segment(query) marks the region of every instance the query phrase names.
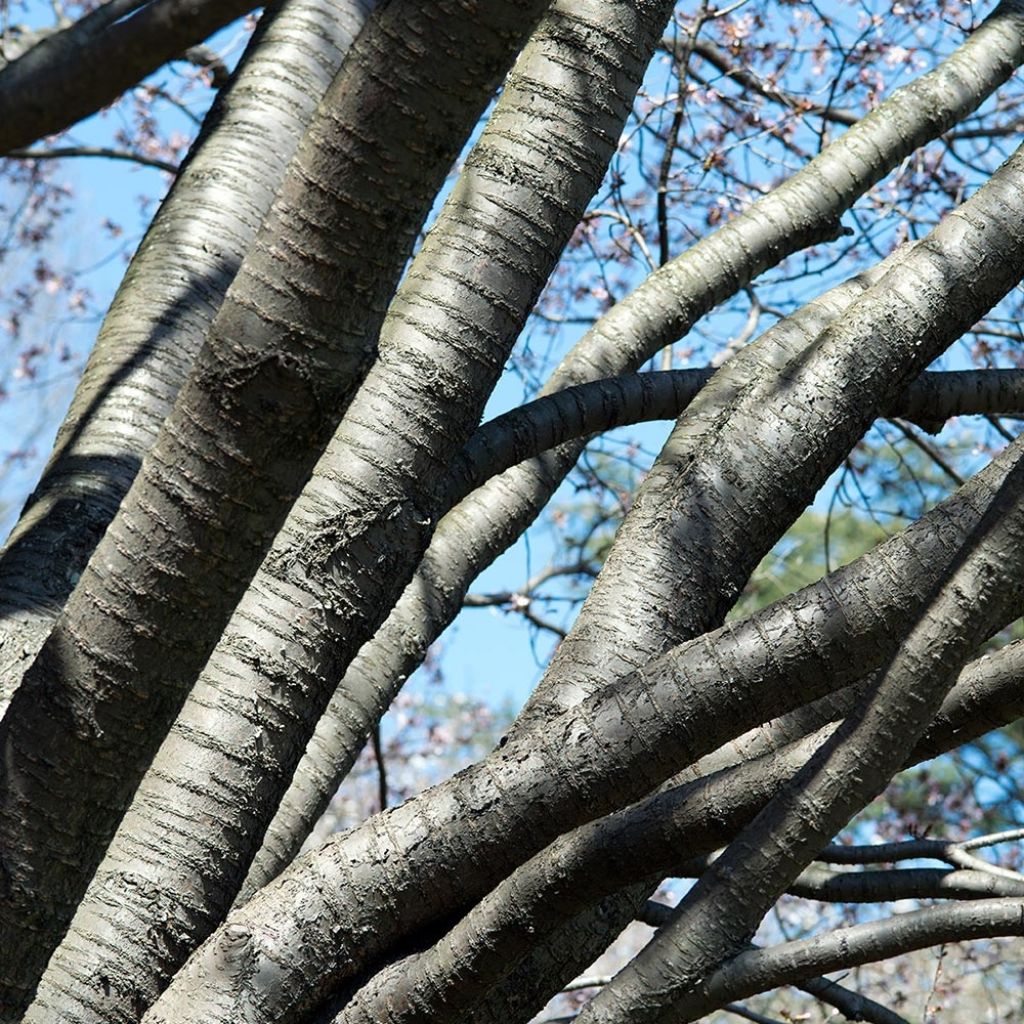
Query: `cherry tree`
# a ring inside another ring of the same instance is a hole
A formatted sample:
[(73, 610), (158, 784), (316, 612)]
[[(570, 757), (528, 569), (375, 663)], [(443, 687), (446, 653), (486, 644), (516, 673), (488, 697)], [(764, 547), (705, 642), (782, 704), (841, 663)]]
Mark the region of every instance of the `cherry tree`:
[[(899, 1022), (905, 996), (883, 979), (852, 986), (827, 976), (950, 943), (1020, 936), (1024, 885), (1011, 849), (1020, 800), (1012, 761), (1024, 650), (1011, 633), (1024, 599), (1024, 468), (1013, 418), (1024, 410), (1024, 371), (1017, 367), (1024, 257), (1024, 156), (1019, 150), (1024, 8), (1005, 0), (981, 21), (964, 5), (675, 4), (669, 0), (287, 0), (261, 14), (234, 71), (208, 38), (252, 10), (220, 0), (107, 1), (4, 26), (0, 129), (8, 194), (21, 196), (5, 245), (26, 279), (0, 294), (11, 347), (11, 395), (56, 353), (28, 327), (45, 294), (79, 312), (103, 304), (50, 257), (74, 199), (53, 170), (69, 160), (131, 160), (174, 178), (106, 311), (48, 461), (0, 556), (0, 1013), (4, 1021), (527, 1021), (564, 989), (563, 1012), (586, 1022), (691, 1021), (720, 1013), (773, 1020), (788, 984), (853, 1019)], [(378, 812), (302, 849), (370, 738), (382, 760), (381, 718), (456, 615), (499, 606), (558, 643), (525, 708), (471, 764), (391, 808), (382, 782)], [(754, 601), (809, 507), (829, 532), (856, 515), (863, 554), (837, 565), (829, 545), (815, 573)], [(521, 588), (474, 594), (473, 580), (540, 518), (558, 539), (550, 562)], [(917, 828), (906, 768), (973, 772), (970, 785)], [(166, 131), (159, 111), (216, 92), (193, 141)], [(133, 120), (102, 145), (76, 141), (79, 120), (112, 103)], [(527, 400), (481, 423), (493, 391), (513, 379)], [(849, 909), (793, 936), (802, 900)], [(635, 921), (614, 973), (580, 977)], [(174, 94), (148, 77), (171, 61), (188, 69)], [(651, 419), (673, 424), (659, 453), (646, 457)], [(941, 987), (937, 974), (919, 1000), (934, 1017)]]

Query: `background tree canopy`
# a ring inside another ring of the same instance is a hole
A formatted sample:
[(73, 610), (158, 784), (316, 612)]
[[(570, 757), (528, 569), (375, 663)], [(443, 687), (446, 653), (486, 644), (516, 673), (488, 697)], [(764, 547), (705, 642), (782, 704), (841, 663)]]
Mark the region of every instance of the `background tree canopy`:
[[(286, 0), (263, 11), (225, 0), (11, 1), (0, 5), (1, 502), (10, 531), (0, 562), (0, 1021), (292, 1024), (762, 1021), (1018, 1021), (1022, 1018), (1024, 651), (1024, 440), (1024, 309), (1023, 6), (783, 0), (715, 5), (703, 0)], [(444, 676), (469, 663), (495, 687), (453, 691)], [(497, 696), (512, 676), (529, 695), (521, 708)]]

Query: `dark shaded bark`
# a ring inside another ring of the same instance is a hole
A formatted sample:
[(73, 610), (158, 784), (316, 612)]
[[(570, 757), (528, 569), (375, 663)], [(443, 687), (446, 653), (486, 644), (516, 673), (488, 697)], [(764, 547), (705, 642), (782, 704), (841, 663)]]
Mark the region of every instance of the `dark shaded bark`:
[[(768, 353), (761, 364), (757, 359), (747, 366), (749, 374), (743, 393), (744, 401), (750, 401), (751, 419), (754, 430), (759, 420), (765, 432), (774, 432), (779, 452), (783, 450), (782, 435), (797, 448), (812, 436), (815, 454), (797, 459), (798, 472), (820, 472), (822, 458), (827, 465), (829, 458), (822, 455), (821, 445), (836, 442), (836, 458), (840, 458), (866, 423), (866, 419), (858, 423), (856, 417), (871, 416), (870, 401), (886, 401), (886, 387), (899, 386), (900, 373), (914, 372), (916, 359), (928, 361), (942, 343), (946, 327), (950, 328), (947, 341), (957, 336), (973, 319), (969, 310), (963, 309), (965, 320), (959, 328), (952, 322), (931, 319), (917, 303), (922, 300), (930, 306), (929, 292), (934, 296), (952, 294), (950, 289), (957, 290), (956, 304), (969, 302), (968, 293), (978, 297), (973, 274), (967, 265), (984, 258), (980, 248), (957, 270), (950, 258), (955, 255), (966, 257), (972, 246), (961, 224), (951, 221), (928, 242), (897, 262), (895, 267), (875, 286), (851, 307), (852, 312), (832, 331), (826, 331), (809, 353), (800, 349), (787, 353), (784, 347), (774, 353), (766, 346)], [(614, 659), (624, 645), (628, 651), (630, 639), (626, 639), (624, 629), (613, 630), (613, 639), (606, 638), (597, 642), (605, 658)], [(713, 685), (693, 699), (702, 709), (694, 711), (694, 721), (710, 728), (710, 718), (714, 713), (706, 700), (714, 706)], [(677, 573), (675, 595), (662, 595), (661, 609), (668, 608), (674, 615), (679, 594), (679, 579), (686, 580), (691, 569), (680, 568), (679, 561), (662, 552)], [(617, 667), (593, 660), (579, 676), (591, 689), (604, 673), (613, 673)], [(738, 718), (750, 709), (746, 702), (755, 700), (754, 695), (716, 695)], [(611, 746), (629, 743), (633, 735), (623, 736), (620, 728), (608, 723), (609, 733), (605, 738)], [(652, 700), (651, 716), (664, 716), (666, 706), (674, 704), (673, 698), (665, 694)], [(768, 452), (762, 449), (750, 464), (780, 469)], [(977, 221), (965, 209), (967, 223), (974, 223), (978, 231), (987, 233), (993, 222), (987, 217)], [(885, 337), (869, 337), (865, 329), (870, 324), (885, 323)], [(779, 402), (783, 412), (772, 412), (771, 392), (776, 387), (787, 400)], [(708, 444), (712, 459), (729, 459), (728, 450), (719, 445)], [(998, 196), (993, 192), (994, 208), (1002, 208), (1008, 214), (1009, 191)], [(673, 506), (672, 489), (666, 485), (663, 496), (669, 512), (676, 513), (679, 509)], [(766, 508), (756, 500), (763, 495), (747, 493), (748, 507), (760, 510)], [(703, 568), (719, 555), (709, 551), (703, 560), (695, 559), (692, 565)], [(731, 532), (723, 531), (727, 537), (737, 533), (737, 516), (726, 513)], [(805, 414), (815, 418), (815, 426), (805, 421), (808, 436), (802, 436), (801, 419)], [(723, 503), (721, 489), (708, 486), (705, 493)], [(1008, 166), (1004, 186), (1008, 186), (1016, 172), (1012, 161)], [(635, 592), (620, 586), (619, 599), (632, 598)], [(524, 744), (530, 728), (529, 724), (520, 727), (518, 735)], [(634, 721), (632, 726), (642, 733), (652, 728), (645, 718), (643, 729)], [(875, 369), (885, 367), (885, 380), (873, 376)], [(908, 331), (902, 343), (898, 341), (901, 322)], [(593, 728), (587, 701), (583, 718)], [(535, 727), (531, 737), (538, 740), (545, 731)], [(784, 504), (791, 496), (772, 491)], [(872, 396), (859, 389), (871, 382)], [(726, 481), (738, 481), (736, 474), (723, 474)], [(828, 407), (833, 415), (825, 413), (825, 422), (816, 419)], [(843, 429), (851, 429), (851, 438), (842, 440)], [(635, 589), (641, 587), (637, 575), (631, 575)], [(811, 682), (802, 680), (798, 688), (814, 686)], [(638, 674), (649, 677), (650, 665)], [(1020, 271), (1013, 267), (1009, 275), (1010, 280)], [(880, 352), (891, 345), (889, 357)], [(699, 506), (692, 511), (704, 513), (705, 507)], [(659, 611), (659, 623), (664, 618), (664, 611)], [(719, 565), (728, 566), (728, 560), (720, 560)], [(712, 413), (712, 422), (722, 414)], [(592, 762), (587, 770), (592, 773), (595, 769)], [(706, 507), (714, 508), (710, 497)], [(837, 375), (831, 385), (827, 378)], [(845, 428), (841, 422), (844, 417), (848, 419)], [(730, 395), (726, 405), (736, 396)], [(645, 745), (650, 736), (644, 734)], [(649, 749), (652, 758), (658, 755)], [(666, 736), (661, 742), (670, 742)]]
[[(741, 947), (755, 917), (780, 890), (975, 894), (974, 875), (835, 879), (802, 869), (835, 824), (890, 775), (934, 713), (951, 674), (977, 642), (1019, 610), (1024, 566), (1024, 439), (901, 538), (750, 619), (712, 632), (750, 569), (873, 418), (890, 410), (932, 357), (1022, 276), (1024, 155), (1019, 154), (927, 240), (814, 304), (736, 358), (696, 398), (644, 488), (599, 585), (535, 703), (492, 757), (305, 856), (224, 919), (248, 862), (339, 676), (331, 714), (295, 774), (314, 794), (283, 805), (296, 812), (244, 897), (291, 856), (314, 807), (440, 623), (459, 603), (472, 574), (541, 507), (582, 445), (564, 439), (561, 407), (527, 442), (560, 445), (484, 486), (434, 524), (498, 458), (492, 445), (451, 473), (522, 322), (616, 140), (641, 51), (658, 37), (661, 0), (630, 3), (561, 3), (538, 36), (551, 44), (551, 81), (525, 55), (478, 149), (384, 320), (383, 309), (452, 151), (542, 7), (540, 0), (392, 0), (378, 9), (322, 107), (194, 362), (196, 368), (148, 449), (142, 469), (0, 726), (0, 931), (17, 951), (0, 973), (12, 1021), (76, 902), (77, 914), (24, 1021), (282, 1024), (456, 1019), (510, 1021), (639, 911), (657, 876), (688, 854), (732, 842), (655, 942), (584, 1014), (670, 1020), (665, 993), (700, 1000), (703, 980)], [(551, 386), (635, 368), (639, 355), (791, 249), (836, 233), (838, 214), (903, 151), (969, 111), (1024, 53), (1020, 4), (1008, 2), (943, 69), (900, 94), (784, 187), (673, 264), (609, 314), (560, 368)], [(977, 688), (956, 687), (915, 752), (957, 743), (1023, 700), (1017, 647), (975, 668)], [(427, 547), (412, 594), (352, 665), (357, 648), (378, 625)], [(83, 902), (80, 889), (133, 790), (134, 800)], [(1011, 696), (988, 684), (987, 669), (1018, 662)], [(529, 431), (513, 431), (502, 458), (516, 458)], [(562, 150), (538, 130), (537, 107), (545, 111)], [(573, 394), (571, 411), (584, 431), (592, 420)]]
[[(623, 884), (673, 873), (687, 856), (708, 851), (707, 843), (732, 835), (803, 765), (812, 750), (828, 737), (828, 716), (805, 718), (806, 731), (824, 728), (825, 732), (806, 742), (797, 731), (757, 758), (675, 788), (565, 836), (503, 882), (439, 944), (383, 983), (375, 979), (367, 994), (361, 993), (342, 1017), (353, 1024), (376, 1016), (404, 1023), (437, 1013), (464, 1014), (542, 938), (550, 935), (570, 916), (584, 912), (588, 902), (608, 896)], [(913, 573), (912, 565), (935, 564), (934, 587), (959, 555), (943, 557), (931, 545), (949, 529), (938, 524), (945, 515), (957, 520), (975, 501), (964, 493), (912, 526), (905, 537), (897, 538), (876, 551), (804, 592), (795, 602), (801, 606), (813, 593), (865, 591), (871, 568), (886, 564), (897, 581)], [(953, 743), (948, 716), (963, 716), (962, 695), (976, 691), (978, 675), (985, 680), (991, 666), (982, 663), (964, 675), (958, 693), (945, 705), (936, 734)], [(898, 589), (874, 609), (886, 621), (907, 614), (911, 624), (922, 605)], [(1010, 693), (1019, 685), (1022, 647), (1016, 644), (993, 658), (1010, 669)], [(857, 661), (869, 670), (882, 650), (863, 634)], [(971, 486), (998, 498), (1002, 482), (991, 469)], [(790, 739), (794, 742), (779, 762), (767, 761)], [(787, 643), (775, 647), (775, 656), (784, 663), (789, 658)], [(675, 827), (676, 806), (681, 808), (687, 824)], [(1007, 688), (1007, 676), (997, 668), (993, 676)], [(779, 635), (773, 627), (762, 622), (766, 638)], [(963, 523), (968, 533), (974, 528), (969, 512)], [(732, 707), (751, 697), (735, 694)], [(1003, 456), (1004, 464), (1012, 461), (1013, 452)], [(692, 848), (695, 835), (704, 837)], [(904, 542), (909, 548), (897, 556)]]
[[(948, 258), (967, 255), (957, 242), (958, 225), (954, 221), (904, 258), (894, 257), (886, 277), (813, 344), (787, 350), (785, 338), (763, 338), (730, 360), (686, 412), (639, 491), (602, 571), (570, 633), (520, 716), (518, 727), (569, 706), (592, 688), (640, 665), (668, 645), (719, 625), (755, 566), (806, 505), (873, 418), (872, 400), (885, 405), (915, 376), (971, 323), (949, 330), (924, 328), (909, 345), (893, 345), (881, 323), (894, 317), (912, 324), (914, 302), (904, 303), (905, 292), (920, 287), (942, 292), (956, 278), (964, 295), (970, 292), (977, 272)], [(969, 57), (963, 49), (949, 59), (947, 79), (924, 77), (901, 90), (794, 176), (748, 210), (749, 223), (739, 218), (693, 247), (688, 255), (704, 257), (687, 265), (684, 256), (651, 275), (643, 286), (666, 328), (686, 318), (687, 278), (704, 278), (706, 262), (731, 268), (736, 251), (747, 252), (763, 230), (773, 234), (784, 223), (796, 232), (801, 218), (836, 203), (859, 180), (881, 176), (879, 162), (930, 131), (944, 130), (952, 96), (970, 96), (987, 76), (978, 62), (986, 48)], [(625, 337), (647, 305), (631, 312), (622, 302), (601, 320), (603, 338)], [(1019, 8), (1002, 8), (985, 27), (995, 29), (1002, 49), (1002, 30), (1019, 31), (1024, 25)], [(863, 346), (842, 341), (844, 330), (862, 331), (877, 316), (875, 340)], [(734, 225), (742, 229), (724, 252), (710, 243), (727, 240)], [(944, 235), (936, 263), (924, 253)], [(881, 389), (863, 405), (861, 396), (877, 381)], [(872, 293), (886, 309), (872, 309)], [(932, 267), (922, 278), (917, 271), (928, 263)]]
[(126, 3), (119, 0), (103, 5), (70, 26), (47, 36), (0, 69), (0, 155), (66, 128), (114, 101), (123, 91), (253, 8), (253, 0), (152, 0)]
[(786, 889), (793, 895), (816, 900), (849, 903), (870, 903), (914, 899), (941, 899), (970, 900), (985, 896), (1024, 896), (1024, 877), (1013, 880), (987, 871), (943, 868), (928, 868), (833, 872), (809, 866)]
[[(482, 425), (450, 467), (443, 491), (453, 506), (494, 476), (526, 460), (574, 440), (634, 423), (678, 418), (717, 371), (711, 367), (646, 373), (599, 380), (561, 390), (519, 407)], [(1024, 413), (1024, 370), (983, 370), (977, 371), (925, 372), (908, 387), (886, 414), (905, 418), (936, 433), (953, 416), (993, 414), (1015, 416)]]
[[(732, 358), (711, 380), (681, 418), (638, 492), (601, 572), (578, 617), (519, 719), (519, 729), (573, 704), (603, 680), (633, 669), (669, 645), (719, 625), (753, 570), (809, 502), (883, 408), (890, 407), (902, 390), (974, 322), (970, 297), (979, 298), (977, 274), (988, 262), (986, 224), (963, 207), (964, 219), (949, 219), (907, 253), (896, 252), (879, 269), (885, 274), (815, 339), (803, 341), (772, 331)], [(918, 302), (927, 292), (942, 302), (956, 294), (948, 316), (932, 317)], [(1005, 164), (1008, 185), (1022, 159), (1020, 153)], [(992, 201), (1008, 213), (1009, 190)], [(992, 306), (1001, 296), (997, 289), (982, 302)], [(1014, 266), (1009, 276), (1018, 277), (1024, 267)]]

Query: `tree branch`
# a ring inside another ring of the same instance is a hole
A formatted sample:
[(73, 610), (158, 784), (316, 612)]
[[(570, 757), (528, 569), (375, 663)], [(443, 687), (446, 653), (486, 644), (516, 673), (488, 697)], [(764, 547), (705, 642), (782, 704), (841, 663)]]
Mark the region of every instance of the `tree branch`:
[(179, 169), (178, 165), (136, 152), (96, 146), (69, 146), (49, 149), (13, 149), (4, 154), (7, 159), (50, 160), (74, 157), (99, 157), (122, 161), (132, 162), (164, 171), (175, 176)]
[[(898, 90), (870, 117), (859, 123), (786, 183), (777, 198), (766, 198), (660, 270), (603, 317), (562, 363), (544, 390), (550, 393), (587, 380), (636, 370), (647, 358), (684, 333), (701, 315), (763, 271), (801, 248), (831, 235), (843, 211), (920, 143), (940, 133), (975, 108), (1005, 78), (1024, 55), (1019, 21), (1008, 3), (948, 61), (913, 85)], [(577, 458), (583, 444), (576, 443), (519, 466), (488, 483), (442, 519), (416, 575), (383, 627), (364, 649), (342, 681), (282, 809), (287, 808), (287, 824), (275, 842), (275, 872), (292, 857), (350, 765), (364, 738), (369, 716), (381, 714), (431, 644), (456, 615), (472, 579), (515, 540), (543, 508)], [(909, 127), (896, 142), (890, 129), (892, 121)], [(866, 165), (857, 153), (876, 152), (878, 161)], [(813, 315), (828, 321), (821, 307)], [(357, 724), (349, 719), (356, 707)]]
[[(484, 330), (489, 325), (501, 332), (520, 327), (556, 253), (562, 250), (598, 183), (625, 122), (632, 97), (671, 10), (671, 0), (660, 0), (654, 5), (629, 1), (610, 10), (604, 0), (563, 0), (554, 5), (511, 77), (467, 170), (490, 185), (483, 189), (468, 174), (451, 205), (450, 218), (488, 226), (490, 235), (476, 252), (481, 266), (493, 266), (501, 276), (491, 294), (508, 296), (503, 302), (487, 302), (482, 295), (444, 308), (473, 307), (473, 318), (461, 314), (437, 325), (437, 337)], [(394, 655), (437, 635), (419, 624), (407, 630), (400, 616), (392, 617), (382, 630), (397, 641), (366, 644), (344, 674), (273, 821), (240, 896), (243, 901), (289, 863), (330, 798), (334, 779), (346, 775), (373, 722), (385, 711), (407, 674), (392, 671)], [(439, 609), (428, 587), (415, 578), (405, 592), (420, 616)], [(463, 279), (467, 228), (458, 228), (449, 251), (460, 264), (448, 271), (451, 280)], [(446, 513), (446, 492), (440, 487), (423, 501), (434, 521)], [(454, 616), (469, 585), (467, 577), (461, 590), (448, 589), (442, 614)], [(494, 242), (495, 232), (506, 232), (519, 256), (502, 264), (494, 257), (509, 241)], [(443, 571), (464, 564), (471, 537), (459, 535), (459, 552)], [(489, 517), (490, 533), (516, 528), (497, 516)], [(573, 112), (591, 110), (597, 94), (605, 96), (600, 108), (576, 122)], [(419, 568), (446, 565), (427, 553)], [(452, 520), (445, 518), (440, 523), (452, 543)], [(595, 155), (581, 166), (577, 154), (588, 151)], [(444, 470), (429, 475), (432, 483), (444, 480)], [(420, 314), (418, 318), (433, 323), (438, 314)], [(559, 179), (552, 179), (552, 167), (564, 168)], [(534, 225), (531, 210), (542, 212)], [(449, 295), (453, 285), (438, 285)]]
[(116, 99), (121, 93), (170, 60), (253, 8), (253, 0), (152, 0), (146, 3), (107, 4), (66, 28), (47, 36), (0, 70), (0, 155), (29, 145), (44, 136), (61, 131)]
[[(443, 1007), (455, 1017), (490, 1020), (481, 1006), (499, 1009), (515, 990), (518, 999), (532, 989), (534, 1010), (545, 1003), (564, 980), (550, 971), (556, 950), (576, 950), (582, 938), (591, 940), (576, 955), (585, 967), (629, 921), (630, 903), (614, 890), (639, 880), (647, 890), (667, 874), (684, 876), (693, 871), (693, 858), (711, 853), (716, 837), (734, 836), (804, 765), (813, 751), (824, 742), (833, 727), (827, 725), (814, 734), (713, 775), (673, 785), (617, 813), (568, 833), (509, 876), (434, 947), (402, 963), (400, 970), (385, 969), (348, 1002), (334, 1024), (366, 1024), (387, 1005), (397, 1024), (428, 1020)], [(991, 727), (998, 716), (1004, 724), (1016, 718), (1024, 702), (1020, 681), (1024, 670), (1024, 641), (967, 667), (945, 701), (926, 737), (907, 757), (906, 766), (967, 741)], [(943, 887), (940, 878), (899, 871), (898, 886), (887, 891), (933, 892)], [(1020, 888), (998, 878), (970, 878), (961, 891), (965, 894), (1020, 893)], [(639, 918), (655, 927), (665, 926), (670, 909), (644, 902)], [(591, 933), (585, 926), (588, 905), (603, 899), (598, 919), (606, 926)]]
[[(151, 927), (151, 906), (140, 888), (115, 925), (147, 945), (153, 958), (120, 966), (143, 976), (110, 987), (116, 998), (84, 983), (74, 986), (80, 1005), (98, 1021), (136, 1020), (141, 991), (153, 998), (178, 962), (230, 904), (242, 876), (220, 874), (230, 851), (252, 853), (254, 823), (275, 805), (280, 776), (305, 743), (295, 739), (328, 700), (311, 696), (338, 677), (328, 670), (304, 699), (278, 632), (285, 621), (298, 648), (301, 623), (345, 619), (328, 601), (289, 608), (278, 581), (270, 582), (277, 599), (251, 596), (258, 617), (236, 616), (244, 642), (217, 641), (374, 359), (384, 313), (424, 220), (455, 157), (545, 6), (544, 0), (479, 0), (469, 10), (461, 0), (391, 0), (372, 14), (317, 109), (254, 243), (250, 246), (171, 412), (51, 634), (15, 694), (0, 726), (6, 785), (0, 789), (0, 844), (11, 896), (0, 903), (0, 930), (11, 939), (10, 975), (28, 991), (63, 932), (139, 783), (204, 664), (224, 698), (193, 706), (202, 723), (192, 730), (179, 719), (179, 738), (197, 759), (175, 759), (173, 742), (164, 744), (170, 770), (151, 775), (166, 800), (136, 800), (138, 832), (121, 831), (147, 860), (156, 817), (204, 844), (212, 828), (224, 856), (206, 860), (217, 878), (199, 882), (200, 906), (190, 906), (175, 942), (168, 945)], [(350, 534), (339, 518), (310, 532), (306, 519), (297, 540), (310, 581), (330, 577), (331, 543)], [(212, 750), (254, 773), (253, 816), (229, 790)], [(423, 529), (424, 516), (403, 494), (388, 491), (382, 529)], [(273, 693), (267, 704), (226, 696), (251, 667)], [(160, 857), (178, 899), (189, 899), (176, 872), (197, 862), (170, 863), (162, 840)], [(76, 944), (69, 932), (65, 949), (102, 959), (102, 944)], [(211, 769), (211, 784), (197, 787), (185, 766)], [(192, 799), (219, 811), (175, 814)], [(71, 979), (96, 977), (91, 968), (69, 969)], [(312, 597), (300, 584), (288, 593), (301, 602)], [(67, 1000), (66, 987), (56, 979), (52, 998)], [(290, 680), (289, 699), (281, 700), (282, 674)], [(293, 554), (271, 564), (287, 573)], [(315, 478), (330, 491), (340, 477)], [(236, 761), (231, 741), (246, 734)], [(396, 586), (386, 573), (364, 577)], [(281, 740), (276, 761), (266, 744)], [(311, 676), (325, 667), (308, 660)], [(438, 62), (435, 48), (453, 56)]]
[[(830, 106), (826, 107), (814, 104), (803, 98), (791, 95), (768, 84), (747, 68), (733, 63), (726, 52), (710, 40), (697, 40), (693, 48), (695, 53), (714, 67), (722, 74), (747, 90), (781, 105), (802, 116), (810, 115), (823, 117), (827, 121), (847, 126), (855, 125), (863, 118), (854, 111)], [(664, 40), (662, 46), (667, 52), (674, 53), (678, 46), (671, 40)]]
[[(969, 492), (948, 501), (897, 538), (818, 584), (820, 598), (811, 597), (814, 587), (779, 603), (752, 619), (690, 642), (679, 650), (677, 669), (662, 677), (659, 666), (670, 664), (662, 657), (631, 677), (587, 699), (568, 719), (587, 723), (587, 734), (599, 737), (603, 751), (618, 750), (625, 737), (642, 737), (643, 765), (648, 771), (681, 740), (689, 750), (676, 756), (677, 765), (693, 761), (699, 747), (716, 748), (723, 738), (713, 723), (721, 714), (725, 730), (735, 733), (748, 713), (753, 718), (763, 715), (762, 701), (778, 710), (786, 694), (804, 703), (827, 678), (830, 690), (844, 686), (844, 669), (852, 661), (860, 671), (871, 671), (873, 658), (895, 650), (901, 631), (913, 622), (920, 607), (961, 546), (940, 523), (944, 516), (959, 506), (979, 518), (986, 502), (982, 494), (992, 496), (1014, 454), (1010, 452), (972, 480)], [(602, 870), (591, 860), (590, 869), (572, 877), (573, 884), (563, 886), (567, 867), (572, 861), (563, 844), (574, 841), (566, 836), (547, 854), (535, 859), (528, 874), (515, 873), (472, 913), (458, 933), (466, 945), (453, 957), (449, 937), (441, 951), (401, 971), (402, 992), (421, 989), (432, 994), (408, 1003), (428, 1014), (435, 998), (451, 1009), (453, 1001), (466, 1013), (469, 1001), (483, 994), (470, 985), (469, 965), (480, 958), (479, 984), (486, 992), (493, 971), (501, 978), (544, 929), (560, 922), (566, 914), (583, 908), (574, 901), (600, 897), (603, 880), (612, 877), (618, 887), (630, 879), (628, 864), (641, 865), (643, 874), (665, 875), (667, 864), (658, 863), (657, 843), (676, 834), (663, 828), (671, 798), (666, 796), (660, 804), (655, 798), (645, 808), (656, 834), (650, 843), (617, 860), (607, 852), (615, 843), (600, 841)], [(738, 798), (702, 801), (690, 794), (686, 806), (696, 817), (686, 820), (690, 828), (728, 831), (738, 823), (725, 824), (720, 808), (736, 806), (735, 800), (759, 802), (758, 793), (775, 794), (780, 779), (763, 769), (746, 773), (735, 784)], [(916, 597), (878, 589), (857, 580), (873, 561), (890, 581), (911, 579), (925, 566), (937, 573), (929, 584), (919, 577), (913, 583)], [(543, 738), (547, 730), (539, 726), (477, 770), (493, 773), (516, 759), (518, 751)], [(588, 826), (590, 836), (609, 836), (600, 830), (622, 828), (621, 841), (636, 844), (645, 833), (634, 818), (625, 826), (621, 815)], [(367, 994), (356, 1017), (355, 1004), (344, 1011), (353, 1020), (370, 1020), (391, 997), (404, 1006), (407, 1000), (392, 993)], [(609, 799), (610, 794), (598, 785), (598, 770), (607, 755), (587, 761), (586, 778), (590, 801)], [(798, 620), (786, 624), (781, 610), (788, 605), (793, 609), (814, 609), (815, 623)], [(834, 619), (836, 631), (832, 638), (843, 650), (818, 642), (827, 619)], [(868, 626), (874, 624), (862, 637), (865, 647), (847, 648), (852, 632)], [(773, 643), (765, 661), (764, 637), (789, 637), (792, 646)], [(499, 850), (491, 849), (488, 855), (475, 858), (475, 870), (491, 865)], [(604, 787), (623, 784), (624, 773), (607, 776), (599, 772)], [(843, 610), (824, 611), (819, 601), (840, 598)], [(918, 539), (933, 543), (944, 536), (931, 555), (916, 547)], [(684, 858), (674, 837), (667, 849), (676, 864)], [(463, 871), (459, 885), (469, 900), (472, 875)], [(544, 788), (544, 806), (554, 814), (553, 789)], [(598, 713), (602, 693), (610, 701), (608, 718)], [(569, 823), (564, 805), (559, 804), (559, 832)], [(471, 838), (477, 843), (484, 838), (479, 816)], [(570, 725), (557, 726), (557, 735), (578, 735)], [(798, 663), (805, 657), (815, 667), (805, 676)], [(777, 687), (773, 679), (778, 671), (789, 677), (785, 686)], [(563, 763), (576, 747), (558, 746)], [(509, 841), (511, 824), (507, 820), (500, 828), (503, 839)], [(558, 884), (558, 898), (549, 904), (550, 884)], [(916, 553), (897, 554), (904, 540)], [(748, 689), (742, 684), (748, 673), (758, 684)], [(601, 809), (588, 802), (587, 815), (593, 818)], [(533, 802), (542, 799), (540, 789), (531, 789)], [(634, 686), (653, 688), (642, 698)], [(668, 717), (669, 708), (677, 709), (683, 717)], [(511, 936), (508, 941), (493, 941), (498, 934)], [(651, 788), (661, 780), (647, 775)], [(543, 918), (531, 917), (528, 907), (536, 910)], [(499, 783), (504, 791), (507, 781), (503, 774)], [(723, 679), (723, 664), (728, 664), (727, 678)], [(414, 810), (413, 803), (404, 805), (407, 812)], [(588, 841), (575, 837), (585, 848)], [(361, 828), (374, 829), (372, 821)]]
[[(46, 468), (0, 555), (0, 609), (7, 641), (0, 648), (0, 714), (38, 652), (93, 551), (121, 503), (169, 411), (229, 287), (272, 202), (307, 123), (368, 14), (367, 0), (289, 0), (262, 18), (242, 58), (231, 86), (220, 92), (172, 188), (158, 210), (108, 310)], [(56, 562), (65, 570), (50, 572)]]
[[(710, 975), (704, 982), (706, 993), (692, 1011), (703, 1015), (728, 1002), (800, 980), (811, 975), (843, 970), (941, 944), (975, 939), (1024, 935), (1024, 899), (1002, 898), (934, 906), (884, 919), (839, 929), (808, 939), (741, 953)], [(685, 1013), (671, 1018), (677, 1021), (693, 1018), (688, 1005)]]
[(1019, 608), (1024, 568), (1024, 441), (1011, 446), (1018, 458), (940, 590), (927, 602), (924, 612), (866, 700), (813, 755), (808, 762), (700, 878), (675, 911), (671, 922), (582, 1013), (586, 1021), (690, 1021), (704, 1015), (703, 982), (710, 970), (748, 942), (765, 913), (831, 835), (883, 788), (903, 762), (904, 743), (920, 736), (951, 685), (955, 671), (971, 650)]
[[(527, 403), (481, 425), (455, 461), (444, 486), (453, 505), (495, 475), (572, 440), (640, 422), (677, 418), (716, 372), (711, 367), (626, 375), (573, 386)], [(925, 372), (897, 399), (889, 413), (935, 429), (954, 416), (995, 414), (1024, 416), (1024, 370), (983, 370), (975, 371)]]

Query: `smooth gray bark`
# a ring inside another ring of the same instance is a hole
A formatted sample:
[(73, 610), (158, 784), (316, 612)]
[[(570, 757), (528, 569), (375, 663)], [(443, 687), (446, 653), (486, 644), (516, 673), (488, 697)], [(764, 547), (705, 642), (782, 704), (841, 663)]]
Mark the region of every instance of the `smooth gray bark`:
[(936, 945), (1002, 936), (1024, 935), (1024, 901), (1019, 898), (1000, 898), (930, 907), (863, 924), (838, 929), (813, 938), (742, 953), (707, 978), (703, 997), (668, 1018), (680, 1022), (693, 1019), (693, 1012), (702, 1015), (727, 1002), (821, 973), (847, 969)]

